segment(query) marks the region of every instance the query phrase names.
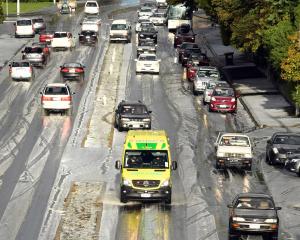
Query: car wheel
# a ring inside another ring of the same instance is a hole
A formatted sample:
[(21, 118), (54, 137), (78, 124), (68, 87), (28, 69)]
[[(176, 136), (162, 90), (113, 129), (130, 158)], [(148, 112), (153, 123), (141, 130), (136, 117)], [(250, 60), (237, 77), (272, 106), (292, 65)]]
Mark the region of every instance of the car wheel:
[(131, 43), (131, 39), (129, 39), (128, 38), (127, 43)]
[(118, 131), (121, 132), (123, 131), (123, 129), (118, 123)]
[(65, 115), (67, 116), (71, 116), (72, 114), (72, 108), (67, 109), (65, 111)]
[(211, 112), (212, 112), (212, 109), (209, 107), (208, 106), (208, 111)]
[(172, 202), (172, 200), (171, 195), (167, 197), (164, 202), (166, 203), (164, 204), (169, 204), (169, 206)]
[(247, 171), (251, 171), (252, 169), (252, 165), (245, 167), (246, 172)]
[(217, 162), (216, 162), (215, 166), (217, 170), (218, 170), (222, 169), (220, 164)]
[(228, 240), (239, 240), (240, 239), (239, 235), (235, 234), (229, 226), (228, 236)]
[(204, 99), (204, 97), (202, 101), (203, 105), (206, 105), (206, 103)]
[(263, 236), (263, 239), (266, 240), (278, 240), (278, 232), (274, 232), (276, 233), (270, 233)]
[(297, 173), (298, 177), (300, 177), (300, 167)]
[(128, 201), (128, 200), (125, 194), (121, 191), (120, 194), (120, 201), (123, 203), (127, 203)]
[(49, 111), (46, 109), (42, 109), (42, 115), (44, 116), (48, 116), (49, 115)]

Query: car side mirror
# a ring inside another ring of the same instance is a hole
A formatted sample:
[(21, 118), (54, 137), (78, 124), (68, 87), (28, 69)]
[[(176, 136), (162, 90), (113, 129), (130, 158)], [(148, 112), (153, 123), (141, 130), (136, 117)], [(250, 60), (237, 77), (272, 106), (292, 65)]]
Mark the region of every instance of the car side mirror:
[(276, 210), (281, 210), (283, 208), (281, 207), (276, 207)]
[(117, 169), (121, 169), (122, 166), (120, 161), (118, 159), (115, 163), (115, 168)]
[(172, 170), (176, 170), (178, 166), (177, 167), (177, 162), (176, 161), (172, 161), (172, 167), (171, 165), (172, 169)]
[(232, 204), (228, 204), (227, 207), (229, 208), (233, 208), (233, 205)]

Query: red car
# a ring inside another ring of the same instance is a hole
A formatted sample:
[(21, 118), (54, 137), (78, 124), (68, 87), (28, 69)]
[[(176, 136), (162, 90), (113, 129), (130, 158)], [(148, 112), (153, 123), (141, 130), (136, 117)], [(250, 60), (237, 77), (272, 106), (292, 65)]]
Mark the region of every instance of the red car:
[(186, 79), (190, 81), (192, 81), (195, 77), (199, 68), (199, 66), (191, 63), (189, 64), (187, 64), (186, 69)]
[(214, 111), (223, 112), (227, 112), (236, 113), (237, 107), (237, 98), (239, 97), (235, 92), (233, 88), (227, 88), (223, 87), (221, 88), (215, 88), (212, 93), (210, 102), (209, 106), (209, 110), (210, 112)]
[(50, 43), (52, 41), (54, 33), (54, 31), (44, 31), (40, 33), (39, 36), (39, 42), (43, 42)]

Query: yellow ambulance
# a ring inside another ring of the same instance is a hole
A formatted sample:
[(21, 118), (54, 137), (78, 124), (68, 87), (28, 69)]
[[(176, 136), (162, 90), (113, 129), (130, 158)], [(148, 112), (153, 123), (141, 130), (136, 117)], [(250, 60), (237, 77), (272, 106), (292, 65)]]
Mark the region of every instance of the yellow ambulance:
[(168, 204), (171, 204), (172, 185), (171, 176), (171, 171), (177, 169), (177, 161), (171, 161), (171, 156), (169, 140), (165, 131), (161, 130), (131, 130), (128, 131), (124, 145), (123, 155), (121, 161), (116, 161), (115, 167), (121, 171), (120, 194), (120, 198), (121, 202), (125, 203), (129, 200), (154, 201), (163, 201)]

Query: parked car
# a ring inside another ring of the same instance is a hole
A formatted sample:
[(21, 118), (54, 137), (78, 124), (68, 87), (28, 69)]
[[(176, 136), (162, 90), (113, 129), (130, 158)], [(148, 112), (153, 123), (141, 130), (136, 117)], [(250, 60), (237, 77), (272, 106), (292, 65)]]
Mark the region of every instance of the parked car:
[(90, 15), (99, 15), (100, 11), (100, 9), (97, 1), (93, 0), (89, 0), (85, 2), (84, 11), (85, 14)]
[(148, 40), (152, 40), (156, 45), (157, 43), (157, 38), (158, 33), (156, 29), (156, 28), (148, 26), (146, 27), (142, 26), (142, 28), (141, 30), (138, 34), (138, 44), (141, 41)]
[(216, 67), (208, 66), (201, 66), (197, 68), (196, 67), (196, 71), (195, 75), (192, 75), (193, 93), (196, 95), (203, 92), (205, 89), (207, 84), (210, 80), (214, 80), (216, 81), (220, 80), (220, 74), (217, 68)]
[(144, 72), (149, 73), (154, 73), (159, 74), (160, 68), (160, 59), (157, 59), (156, 55), (155, 54), (145, 53), (144, 54), (140, 54), (138, 58), (136, 60), (135, 58), (136, 64), (136, 74)]
[(9, 73), (12, 80), (23, 80), (32, 81), (34, 78), (34, 71), (32, 66), (30, 62), (28, 61), (14, 61), (9, 64)]
[(79, 43), (85, 45), (93, 45), (97, 44), (98, 40), (98, 36), (96, 32), (92, 31), (81, 31), (81, 33), (78, 33), (79, 37)]
[(143, 40), (145, 41), (140, 41), (138, 46), (137, 49), (137, 58), (140, 54), (147, 53), (156, 54), (156, 45), (152, 40), (148, 41), (150, 40)]
[(166, 25), (167, 21), (166, 13), (162, 12), (154, 12), (152, 16), (149, 18), (151, 22), (155, 25)]
[(50, 31), (46, 30), (48, 31), (41, 31), (39, 34), (39, 42), (43, 43), (46, 42), (46, 43), (51, 44), (52, 38), (53, 40), (54, 32), (55, 31)]
[(136, 102), (126, 101), (122, 100), (119, 104), (115, 112), (115, 117), (114, 126), (120, 131), (132, 129), (151, 129), (151, 111), (148, 110), (145, 104), (144, 104), (140, 101)]
[(35, 33), (40, 33), (38, 32), (42, 31), (46, 29), (46, 24), (43, 18), (41, 17), (36, 17), (38, 18), (33, 18), (32, 20)]
[(33, 46), (35, 47), (25, 47), (23, 51), (22, 49), (22, 60), (26, 60), (30, 62), (33, 66), (43, 67), (47, 64), (49, 55), (48, 55), (44, 53), (44, 49), (41, 47), (37, 47)]
[(250, 139), (247, 135), (240, 133), (222, 133), (220, 132), (215, 143), (216, 155), (216, 169), (223, 169), (227, 168), (234, 167), (247, 170), (251, 170), (252, 165), (253, 155), (252, 151), (253, 145)]
[(187, 52), (190, 49), (199, 49), (200, 53), (201, 51), (201, 49), (198, 44), (194, 43), (187, 42), (183, 42), (183, 43), (177, 46), (178, 60), (179, 63), (183, 62), (182, 61), (183, 56), (186, 50)]
[(33, 23), (31, 19), (19, 19), (14, 23), (15, 27), (15, 38), (24, 37), (34, 37), (35, 35), (35, 33)]
[(72, 50), (75, 46), (75, 42), (72, 33), (68, 32), (55, 32), (51, 43), (52, 49), (53, 51), (60, 50), (68, 50), (72, 51)]
[(232, 203), (228, 205), (229, 211), (229, 240), (235, 240), (239, 239), (243, 235), (261, 235), (264, 239), (273, 240), (278, 239), (279, 223), (278, 210), (281, 210), (281, 207), (276, 207), (273, 199), (270, 195), (262, 193), (239, 193), (234, 199)]
[(211, 100), (209, 106), (209, 111), (211, 112), (215, 111), (222, 112), (227, 112), (236, 113), (237, 109), (237, 99), (239, 96), (232, 88), (220, 87), (216, 88), (215, 88), (211, 96)]
[(131, 42), (131, 34), (132, 36), (131, 30), (131, 26), (127, 20), (123, 19), (121, 20), (114, 20), (112, 23), (110, 31), (110, 42), (117, 41), (121, 41), (129, 43)]
[(75, 62), (72, 62), (68, 63), (64, 63), (61, 67), (60, 65), (60, 70), (61, 78), (64, 80), (68, 79), (69, 80), (76, 80), (83, 81), (84, 79), (85, 70), (85, 66), (80, 63)]
[(41, 95), (41, 102), (43, 113), (43, 115), (47, 116), (51, 112), (59, 112), (64, 113), (68, 116), (71, 116), (72, 112), (72, 97), (73, 93), (68, 85), (64, 83), (48, 83), (43, 89), (40, 93)]
[(298, 133), (284, 132), (275, 132), (269, 140), (267, 140), (266, 153), (266, 162), (271, 165), (278, 164), (285, 164), (285, 163), (290, 155), (300, 150), (300, 134)]
[(154, 27), (153, 23), (149, 20), (149, 18), (144, 19), (142, 18), (138, 19), (138, 22), (136, 23), (135, 30), (137, 33), (141, 31), (142, 25), (148, 27), (146, 26), (150, 26), (149, 25)]
[(225, 87), (227, 88), (231, 86), (226, 82), (224, 81), (209, 80), (208, 83), (207, 83), (203, 93), (203, 104), (206, 105), (208, 103), (210, 103), (212, 93), (215, 87)]
[(193, 31), (190, 25), (188, 24), (183, 24), (178, 27), (177, 28), (174, 37), (174, 45), (175, 49), (176, 47), (184, 42), (190, 42), (194, 43), (195, 42), (195, 38), (196, 34)]

